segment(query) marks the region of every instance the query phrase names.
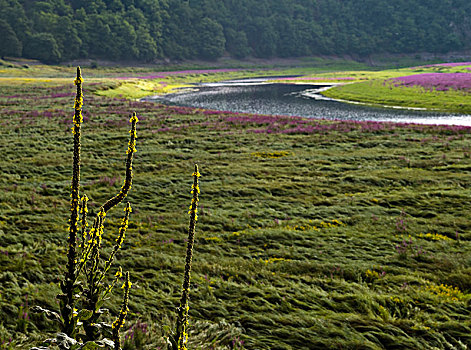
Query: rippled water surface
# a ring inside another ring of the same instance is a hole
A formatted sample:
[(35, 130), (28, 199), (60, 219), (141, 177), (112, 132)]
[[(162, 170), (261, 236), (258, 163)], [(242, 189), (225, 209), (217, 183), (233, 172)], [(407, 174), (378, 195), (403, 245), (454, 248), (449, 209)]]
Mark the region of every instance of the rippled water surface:
[(322, 86), (285, 84), (267, 84), (260, 80), (251, 80), (228, 82), (196, 86), (190, 91), (160, 97), (146, 98), (148, 99), (171, 104), (227, 111), (242, 112), (262, 114), (285, 115), (344, 120), (365, 120), (422, 123), (431, 124), (444, 124), (471, 125), (471, 115), (459, 115), (401, 109), (385, 108), (358, 105), (328, 100), (316, 99), (315, 90)]

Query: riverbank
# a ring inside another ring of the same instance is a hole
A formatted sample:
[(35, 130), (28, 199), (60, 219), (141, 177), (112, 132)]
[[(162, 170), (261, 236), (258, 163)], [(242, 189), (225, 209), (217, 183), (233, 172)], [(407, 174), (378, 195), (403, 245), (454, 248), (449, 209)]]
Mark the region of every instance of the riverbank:
[(464, 114), (471, 114), (471, 94), (466, 92), (453, 90), (447, 91), (442, 91), (430, 90), (419, 87), (405, 88), (394, 86), (390, 83), (380, 79), (380, 81), (368, 82), (340, 86), (324, 91), (323, 95), (327, 97), (348, 102), (357, 102), (374, 106), (386, 106), (393, 107), (398, 106), (404, 108), (435, 111)]
[[(336, 99), (381, 106), (398, 106), (406, 108), (416, 108), (452, 113), (471, 114), (471, 62), (462, 62), (414, 67), (397, 71), (385, 71), (380, 75), (370, 75), (354, 83), (336, 87), (323, 92), (324, 96)], [(405, 85), (404, 80), (412, 82)]]
[[(128, 319), (122, 333), (127, 335), (128, 349), (140, 343), (152, 348), (165, 347), (165, 327), (172, 325), (179, 298), (184, 262), (187, 218), (194, 162), (200, 166), (200, 206), (191, 285), (189, 348), (204, 348), (211, 343), (215, 349), (303, 349), (307, 345), (326, 349), (443, 348), (471, 343), (471, 277), (471, 227), (468, 216), (471, 193), (471, 129), (466, 127), (364, 122), (345, 122), (212, 111), (109, 98), (92, 94), (110, 83), (97, 81), (91, 86), (84, 69), (84, 120), (82, 146), (82, 193), (88, 194), (90, 214), (121, 187), (130, 113), (135, 110), (139, 117), (133, 187), (128, 199), (134, 207), (125, 241), (116, 262), (131, 273), (132, 283)], [(23, 83), (0, 81), (0, 103), (3, 115), (0, 142), (1, 149), (0, 218), (0, 343), (16, 349), (27, 349), (48, 337), (55, 326), (30, 311), (32, 304), (56, 309), (57, 277), (62, 276), (65, 257), (71, 169), (70, 131), (74, 93), (72, 78), (65, 84), (55, 80)], [(112, 246), (119, 225), (121, 209), (107, 216), (103, 246)], [(119, 310), (121, 295), (115, 294), (109, 302), (111, 320)]]
[[(407, 68), (396, 68), (382, 69), (377, 66), (369, 66), (353, 61), (339, 59), (335, 61), (319, 58), (302, 59), (297, 63), (304, 62), (297, 67), (288, 67), (280, 63), (276, 65), (252, 65), (244, 66), (230, 65), (230, 68), (212, 67), (205, 66), (200, 63), (188, 66), (98, 67), (88, 69), (90, 82), (100, 84), (101, 89), (94, 92), (112, 98), (124, 98), (136, 100), (148, 96), (174, 93), (183, 88), (191, 88), (195, 84), (264, 76), (293, 76), (289, 78), (273, 79), (272, 82), (292, 84), (296, 83), (311, 84), (316, 83), (345, 84), (323, 92), (324, 96), (336, 99), (381, 106), (387, 105), (431, 110), (452, 113), (471, 114), (470, 90), (460, 90), (437, 91), (433, 89), (410, 86), (399, 86), (390, 80), (405, 76), (429, 74), (471, 74), (471, 64), (459, 63), (419, 63), (406, 57), (398, 61), (382, 59), (386, 65), (402, 66), (405, 62), (418, 65)], [(59, 83), (70, 73), (71, 68), (63, 66), (47, 66), (35, 64), (25, 68), (24, 64), (8, 64), (4, 63), (0, 69), (0, 79), (6, 79), (11, 82), (26, 83), (39, 79), (54, 80)], [(165, 68), (174, 68), (169, 71), (159, 69)]]
[[(447, 64), (430, 65), (379, 71), (337, 71), (325, 73), (321, 72), (306, 74), (301, 69), (252, 71), (244, 70), (215, 70), (203, 72), (192, 71), (169, 75), (164, 73), (139, 77), (129, 82), (121, 83), (114, 88), (99, 93), (109, 97), (141, 98), (151, 95), (163, 95), (176, 92), (185, 88), (192, 88), (194, 83), (206, 83), (246, 78), (265, 76), (273, 83), (298, 84), (328, 84), (337, 85), (333, 88), (323, 91), (321, 95), (340, 101), (376, 106), (417, 110), (425, 110), (450, 113), (471, 114), (471, 83), (467, 82), (461, 86), (444, 89), (440, 89), (441, 79), (446, 76), (451, 76), (446, 84), (453, 84), (454, 75), (471, 76), (471, 63)], [(396, 83), (395, 79), (412, 76), (419, 78), (429, 75), (435, 75), (436, 82), (431, 81), (429, 86), (412, 85), (406, 86)], [(297, 75), (285, 78), (271, 77), (279, 75)]]

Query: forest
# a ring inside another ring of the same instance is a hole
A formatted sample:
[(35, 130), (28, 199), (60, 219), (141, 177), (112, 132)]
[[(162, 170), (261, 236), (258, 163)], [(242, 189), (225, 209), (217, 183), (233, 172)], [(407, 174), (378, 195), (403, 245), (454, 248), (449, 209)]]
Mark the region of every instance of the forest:
[(114, 61), (128, 61), (151, 62), (163, 59), (179, 60), (188, 59), (216, 60), (226, 54), (235, 58), (255, 57), (263, 58), (329, 55), (349, 55), (363, 59), (374, 53), (386, 54), (427, 52), (432, 53), (444, 53), (470, 49), (471, 35), (471, 3), (467, 0), (394, 0), (209, 0), (46, 0), (42, 1), (20, 0), (0, 0), (0, 55), (36, 59), (49, 63), (57, 63), (79, 58), (104, 59)]

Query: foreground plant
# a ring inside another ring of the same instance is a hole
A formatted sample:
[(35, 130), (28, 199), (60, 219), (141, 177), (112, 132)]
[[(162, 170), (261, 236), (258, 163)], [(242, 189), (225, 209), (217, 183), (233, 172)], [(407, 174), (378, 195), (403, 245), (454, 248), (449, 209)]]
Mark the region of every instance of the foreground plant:
[[(81, 143), (82, 108), (83, 102), (81, 69), (77, 67), (77, 76), (74, 82), (77, 88), (74, 107), (74, 114), (72, 131), (74, 136), (73, 161), (73, 172), (71, 188), (71, 214), (69, 222), (69, 228), (67, 262), (64, 279), (60, 284), (62, 293), (57, 296), (60, 302), (60, 313), (54, 312), (36, 306), (35, 310), (44, 314), (49, 318), (59, 322), (61, 331), (55, 338), (47, 340), (46, 344), (55, 345), (62, 349), (83, 349), (110, 348), (120, 349), (119, 328), (123, 325), (126, 314), (130, 287), (129, 272), (126, 273), (125, 289), (123, 307), (113, 326), (100, 321), (100, 316), (108, 311), (102, 307), (113, 287), (122, 276), (121, 267), (116, 273), (113, 281), (109, 284), (105, 284), (105, 278), (111, 267), (115, 256), (123, 243), (132, 207), (127, 203), (116, 241), (111, 253), (105, 261), (102, 257), (101, 252), (105, 217), (108, 211), (123, 201), (131, 188), (133, 175), (132, 168), (133, 155), (136, 151), (136, 126), (138, 119), (135, 112), (131, 118), (130, 139), (127, 152), (125, 180), (120, 192), (104, 203), (100, 208), (90, 228), (87, 232), (87, 206), (88, 198), (84, 195), (80, 200), (80, 171), (81, 161), (80, 156)], [(112, 337), (113, 341), (109, 340), (105, 336)]]
[(198, 170), (198, 166), (195, 164), (195, 169), (193, 174), (192, 197), (189, 213), (190, 217), (188, 232), (188, 239), (186, 257), (184, 275), (182, 287), (182, 293), (179, 306), (177, 309), (177, 317), (175, 333), (169, 336), (169, 350), (185, 350), (187, 349), (186, 345), (188, 340), (188, 326), (189, 298), (190, 276), (193, 251), (195, 235), (195, 230), (197, 218), (197, 208), (199, 199), (198, 196), (200, 192), (198, 181), (198, 178), (201, 176)]
[(124, 288), (124, 294), (122, 306), (119, 314), (117, 318), (112, 325), (112, 338), (114, 342), (114, 350), (121, 350), (120, 339), (120, 330), (124, 325), (128, 310), (129, 294), (130, 289), (132, 284), (129, 277), (129, 272), (126, 273), (125, 281), (122, 288)]

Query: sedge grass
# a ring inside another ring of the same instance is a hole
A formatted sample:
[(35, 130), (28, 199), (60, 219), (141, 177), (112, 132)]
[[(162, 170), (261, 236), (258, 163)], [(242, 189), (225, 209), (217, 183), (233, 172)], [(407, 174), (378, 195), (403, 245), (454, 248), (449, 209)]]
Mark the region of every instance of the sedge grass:
[[(124, 336), (141, 332), (139, 343), (153, 349), (164, 345), (165, 330), (174, 325), (174, 309), (179, 305), (181, 277), (183, 273), (187, 224), (183, 214), (191, 197), (183, 184), (192, 182), (188, 171), (197, 162), (202, 172), (197, 244), (192, 269), (189, 348), (205, 349), (208, 343), (215, 348), (278, 349), (379, 349), (383, 348), (420, 349), (458, 347), (471, 344), (471, 317), (469, 313), (471, 286), (471, 228), (468, 217), (471, 194), (471, 129), (464, 127), (412, 125), (382, 123), (310, 121), (299, 118), (251, 116), (127, 101), (95, 96), (85, 89), (82, 149), (82, 187), (89, 197), (90, 216), (122, 180), (122, 145), (126, 143), (127, 122), (122, 116), (135, 109), (141, 122), (139, 151), (134, 162), (135, 176), (129, 200), (135, 204), (126, 244), (115, 256), (116, 263), (132, 272), (134, 286)], [(28, 304), (55, 308), (56, 280), (65, 261), (64, 247), (70, 175), (69, 115), (70, 97), (60, 95), (73, 92), (73, 85), (55, 86), (2, 84), (0, 88), (1, 121), (0, 236), (0, 342), (18, 350), (38, 343), (52, 327), (46, 320), (28, 313)], [(111, 212), (106, 225), (103, 241), (112, 242), (121, 218)], [(119, 313), (120, 296), (113, 296), (109, 303), (113, 315)], [(458, 287), (457, 301), (439, 291)], [(127, 347), (137, 348), (137, 338), (126, 337)], [(449, 237), (441, 240), (427, 239), (429, 233)]]

